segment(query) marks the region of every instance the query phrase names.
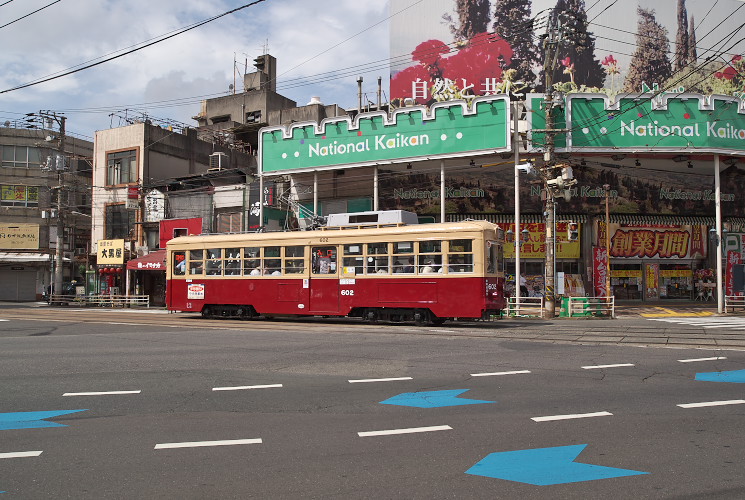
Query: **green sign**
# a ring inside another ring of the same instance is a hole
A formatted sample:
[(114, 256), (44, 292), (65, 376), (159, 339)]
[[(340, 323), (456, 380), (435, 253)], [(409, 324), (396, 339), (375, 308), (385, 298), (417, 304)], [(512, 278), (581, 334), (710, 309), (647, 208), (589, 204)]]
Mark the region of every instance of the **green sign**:
[[(526, 98), (526, 102), (529, 140), (533, 149), (543, 150), (545, 143), (545, 133), (539, 131), (546, 129), (546, 114), (544, 110), (544, 94), (527, 94)], [(562, 106), (555, 106), (553, 111), (554, 123), (553, 129), (566, 129), (566, 124), (563, 104)], [(566, 147), (566, 133), (556, 133), (554, 139), (554, 145), (557, 150), (564, 150)]]
[(430, 109), (420, 106), (397, 109), (388, 120), (386, 112), (363, 113), (353, 120), (349, 117), (324, 120), (320, 124), (310, 123), (294, 124), (287, 129), (283, 127), (270, 127), (260, 130), (259, 169), (264, 174), (281, 174), (297, 171), (396, 163), (429, 159), (439, 159), (511, 151), (509, 96), (495, 95), (475, 98), (469, 106), (464, 100), (433, 104)]
[(614, 102), (602, 94), (568, 94), (567, 101), (568, 128), (571, 130), (567, 148), (571, 150), (617, 151), (626, 149), (656, 151), (674, 151), (693, 150), (711, 152), (745, 151), (745, 108), (739, 99), (722, 96), (705, 96), (697, 94), (663, 94), (658, 96), (643, 94), (621, 98)]

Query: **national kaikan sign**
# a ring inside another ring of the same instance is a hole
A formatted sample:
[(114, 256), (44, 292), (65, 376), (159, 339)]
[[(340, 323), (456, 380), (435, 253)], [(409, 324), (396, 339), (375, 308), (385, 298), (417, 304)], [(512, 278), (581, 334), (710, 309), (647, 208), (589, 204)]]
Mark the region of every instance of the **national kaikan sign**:
[[(745, 103), (738, 98), (725, 96), (693, 94), (625, 94), (614, 100), (604, 94), (577, 94), (566, 95), (566, 106), (554, 109), (555, 128), (565, 128), (569, 132), (555, 135), (557, 150), (574, 151), (617, 152), (632, 151), (660, 151), (683, 152), (692, 150), (715, 153), (745, 150)], [(545, 113), (542, 107), (543, 95), (530, 94), (527, 101), (530, 129), (545, 129)], [(530, 132), (531, 146), (542, 150), (546, 135), (540, 132)]]
[(428, 108), (421, 106), (402, 108), (394, 111), (389, 119), (385, 112), (362, 113), (353, 120), (348, 117), (327, 119), (318, 124), (312, 122), (296, 123), (288, 127), (267, 127), (260, 130), (259, 169), (264, 174), (281, 174), (298, 171), (397, 163), (429, 159), (441, 159), (472, 155), (497, 153), (511, 150), (509, 97), (502, 95), (475, 98), (470, 105), (463, 101), (451, 101), (436, 104)]

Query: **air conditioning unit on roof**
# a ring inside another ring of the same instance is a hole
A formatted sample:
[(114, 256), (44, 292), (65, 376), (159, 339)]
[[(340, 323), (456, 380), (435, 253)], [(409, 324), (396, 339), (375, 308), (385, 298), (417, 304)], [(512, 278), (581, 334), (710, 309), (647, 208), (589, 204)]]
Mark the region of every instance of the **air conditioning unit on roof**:
[(218, 152), (210, 155), (209, 158), (209, 167), (208, 171), (219, 171), (228, 166), (228, 158), (226, 154), (222, 152)]

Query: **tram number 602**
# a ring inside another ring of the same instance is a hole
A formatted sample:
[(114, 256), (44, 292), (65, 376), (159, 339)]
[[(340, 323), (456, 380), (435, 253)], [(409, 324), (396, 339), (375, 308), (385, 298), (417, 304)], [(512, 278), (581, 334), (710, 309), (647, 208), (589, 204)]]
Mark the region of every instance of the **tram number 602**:
[(354, 294), (354, 290), (341, 290), (341, 295), (348, 296), (353, 296)]

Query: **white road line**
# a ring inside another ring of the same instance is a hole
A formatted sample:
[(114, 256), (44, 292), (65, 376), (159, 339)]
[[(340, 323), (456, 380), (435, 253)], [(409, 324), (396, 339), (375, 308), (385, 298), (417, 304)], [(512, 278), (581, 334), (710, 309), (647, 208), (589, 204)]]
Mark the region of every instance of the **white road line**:
[(11, 320), (7, 319), (0, 319), (0, 321), (4, 322), (9, 321)]
[(676, 405), (682, 408), (694, 408), (703, 407), (718, 406), (740, 404), (745, 404), (745, 400), (730, 400), (726, 401), (717, 401), (696, 403), (680, 404)]
[(14, 452), (0, 453), (0, 459), (7, 458), (13, 458), (34, 457), (42, 455), (42, 451), (27, 451), (25, 452)]
[(254, 389), (277, 388), (282, 388), (284, 384), (266, 384), (262, 385), (243, 386), (227, 387), (218, 387), (212, 388), (212, 391), (224, 391), (245, 390)]
[(719, 360), (723, 360), (728, 358), (724, 357), (720, 356), (720, 357), (697, 358), (689, 359), (680, 359), (676, 361), (683, 363), (694, 362), (708, 361)]
[(368, 379), (354, 379), (348, 380), (348, 383), (361, 383), (380, 382), (399, 381), (410, 380), (414, 379), (411, 377), (398, 377), (394, 378), (390, 378)]
[(88, 396), (111, 395), (115, 395), (136, 394), (140, 394), (142, 390), (133, 390), (129, 391), (115, 391), (93, 392), (88, 392), (64, 393), (63, 396)]
[(469, 375), (474, 377), (497, 376), (506, 375), (523, 374), (527, 374), (532, 372), (529, 370), (520, 370), (516, 371), (495, 372), (487, 373), (473, 373)]
[(536, 422), (541, 422), (572, 419), (585, 418), (605, 416), (612, 416), (613, 414), (606, 411), (601, 412), (587, 413), (582, 414), (578, 414), (558, 415), (552, 416), (534, 417), (530, 419)]
[(389, 435), (404, 434), (415, 433), (430, 432), (448, 430), (452, 430), (451, 426), (445, 425), (437, 426), (411, 428), (376, 431), (357, 432), (359, 437), (363, 437), (378, 436)]
[(167, 449), (184, 448), (203, 447), (226, 446), (252, 444), (262, 444), (262, 438), (254, 438), (252, 439), (224, 440), (216, 441), (187, 442), (173, 443), (164, 443), (155, 445), (154, 449)]
[(601, 369), (605, 368), (626, 367), (632, 367), (636, 365), (629, 363), (625, 363), (623, 364), (615, 364), (601, 365), (587, 366), (583, 366), (580, 368), (585, 369)]

